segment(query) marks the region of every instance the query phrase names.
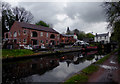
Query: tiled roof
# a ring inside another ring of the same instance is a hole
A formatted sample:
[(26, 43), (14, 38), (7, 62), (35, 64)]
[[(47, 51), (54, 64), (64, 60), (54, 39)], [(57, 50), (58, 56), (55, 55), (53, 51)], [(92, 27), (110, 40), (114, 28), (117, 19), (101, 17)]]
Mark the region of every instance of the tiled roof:
[(30, 24), (28, 23), (15, 21), (17, 24), (23, 28), (31, 29), (36, 30), (49, 32), (55, 33), (59, 33), (56, 31), (52, 28), (42, 26), (33, 24)]
[(107, 36), (110, 34), (108, 33), (105, 33), (101, 34), (96, 34), (96, 37)]

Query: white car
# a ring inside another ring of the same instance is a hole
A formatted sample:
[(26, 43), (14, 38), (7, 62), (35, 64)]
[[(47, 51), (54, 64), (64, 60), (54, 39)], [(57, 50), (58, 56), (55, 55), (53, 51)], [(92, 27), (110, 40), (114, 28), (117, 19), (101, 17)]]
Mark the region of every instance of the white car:
[(19, 45), (24, 47), (24, 49), (28, 49), (33, 50), (32, 46), (28, 45)]
[(89, 43), (82, 41), (78, 40), (72, 45), (78, 45), (76, 46), (83, 45), (89, 45)]

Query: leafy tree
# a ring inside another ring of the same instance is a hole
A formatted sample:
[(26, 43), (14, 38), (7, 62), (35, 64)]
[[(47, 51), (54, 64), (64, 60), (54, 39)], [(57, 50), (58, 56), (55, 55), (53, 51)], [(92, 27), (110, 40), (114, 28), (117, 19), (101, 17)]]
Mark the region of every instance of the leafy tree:
[(94, 38), (94, 35), (91, 33), (87, 33), (86, 36), (88, 38)]
[(105, 2), (103, 6), (104, 6), (106, 12), (107, 20), (109, 22), (108, 29), (109, 27), (112, 31), (113, 33), (114, 31), (114, 35), (118, 43), (119, 47), (119, 55), (120, 53), (120, 1), (118, 2)]
[(78, 35), (78, 39), (81, 40), (86, 37), (86, 35), (84, 31), (80, 31)]
[(43, 21), (40, 21), (36, 23), (36, 25), (40, 25), (46, 27), (50, 27), (50, 25)]
[(78, 36), (80, 32), (78, 29), (74, 29), (73, 32)]

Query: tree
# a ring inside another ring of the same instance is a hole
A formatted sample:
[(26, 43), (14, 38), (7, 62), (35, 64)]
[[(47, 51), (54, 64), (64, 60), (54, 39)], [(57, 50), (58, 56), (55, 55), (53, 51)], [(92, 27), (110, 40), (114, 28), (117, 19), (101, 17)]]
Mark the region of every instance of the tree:
[(3, 2), (2, 3), (2, 37), (3, 37), (5, 32), (7, 32), (12, 25), (15, 19), (14, 18), (13, 13), (12, 15), (11, 5), (7, 3)]
[(78, 39), (81, 40), (86, 37), (86, 35), (84, 31), (80, 31), (78, 35)]
[(86, 36), (88, 38), (94, 38), (94, 35), (91, 33), (87, 33)]
[(41, 20), (42, 21), (37, 22), (36, 25), (40, 25), (46, 27), (50, 27), (50, 25), (45, 22)]
[(25, 22), (29, 23), (33, 20), (33, 16), (32, 13), (26, 10), (22, 7), (19, 8), (19, 7), (12, 8), (10, 4), (5, 2), (2, 2), (2, 38), (4, 35), (4, 33), (9, 31), (14, 22), (14, 21)]
[(104, 6), (106, 12), (107, 20), (109, 22), (108, 29), (109, 27), (112, 31), (113, 33), (114, 31), (114, 35), (118, 43), (119, 49), (119, 55), (120, 53), (120, 1), (118, 2), (105, 2), (103, 6)]
[(78, 29), (74, 29), (73, 32), (78, 36), (80, 32)]
[(33, 20), (33, 16), (31, 12), (26, 10), (25, 8), (21, 7), (17, 7), (13, 8), (13, 13), (15, 17), (15, 20), (21, 22), (25, 22), (29, 23)]

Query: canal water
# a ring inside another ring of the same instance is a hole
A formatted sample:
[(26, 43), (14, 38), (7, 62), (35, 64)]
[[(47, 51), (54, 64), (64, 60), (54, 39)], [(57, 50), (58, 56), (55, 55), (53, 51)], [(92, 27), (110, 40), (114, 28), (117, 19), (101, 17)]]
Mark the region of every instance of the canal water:
[(22, 61), (18, 61), (3, 63), (2, 74), (2, 82), (5, 83), (14, 83), (29, 82), (62, 82), (69, 77), (76, 73), (98, 60), (104, 57), (105, 53), (100, 54), (101, 52), (100, 53), (96, 51), (93, 51), (89, 52), (77, 52), (58, 55), (50, 56), (39, 57), (25, 60), (24, 58)]

